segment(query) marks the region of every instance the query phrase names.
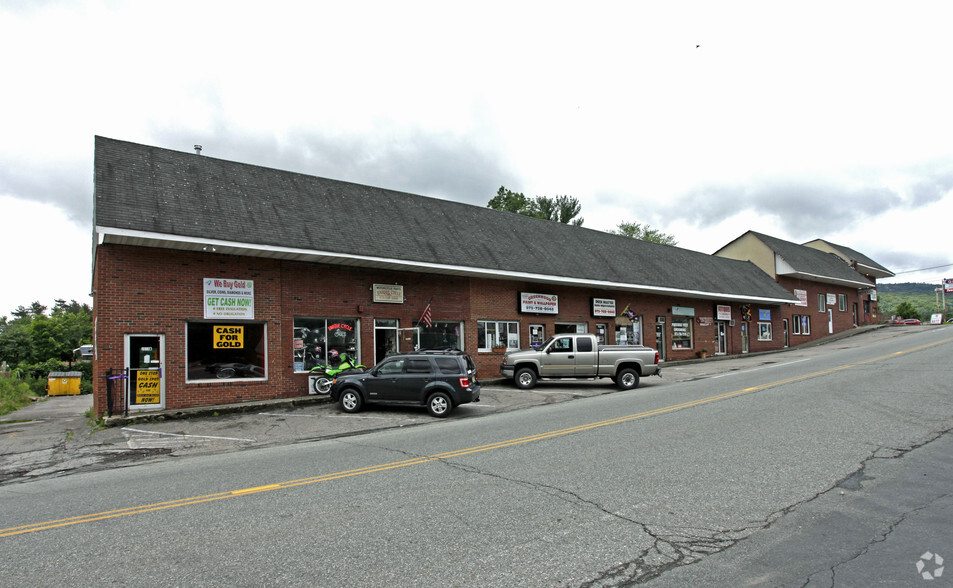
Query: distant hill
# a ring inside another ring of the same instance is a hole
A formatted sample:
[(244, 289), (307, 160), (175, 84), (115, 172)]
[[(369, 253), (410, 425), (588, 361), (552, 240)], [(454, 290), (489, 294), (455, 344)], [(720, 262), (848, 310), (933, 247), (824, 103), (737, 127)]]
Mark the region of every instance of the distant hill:
[[(877, 283), (878, 303), (881, 313), (882, 320), (888, 320), (894, 313), (894, 308), (902, 302), (908, 302), (914, 305), (920, 314), (920, 319), (927, 322), (932, 314), (940, 311), (935, 290), (939, 287), (939, 283), (907, 283), (881, 284)], [(953, 308), (953, 295), (946, 295), (947, 309)]]
[(917, 283), (907, 282), (905, 283), (900, 283), (886, 284), (878, 283), (877, 288), (878, 292), (897, 293), (924, 294), (934, 295), (935, 289), (939, 287), (939, 283)]

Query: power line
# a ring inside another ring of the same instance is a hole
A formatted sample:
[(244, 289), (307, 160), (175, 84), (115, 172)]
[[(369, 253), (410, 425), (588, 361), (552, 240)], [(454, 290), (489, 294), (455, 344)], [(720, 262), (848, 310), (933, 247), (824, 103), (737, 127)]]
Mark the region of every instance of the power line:
[(949, 267), (953, 267), (953, 263), (942, 265), (912, 270), (908, 270), (899, 272), (895, 272), (895, 275), (925, 271), (929, 270), (938, 269)]

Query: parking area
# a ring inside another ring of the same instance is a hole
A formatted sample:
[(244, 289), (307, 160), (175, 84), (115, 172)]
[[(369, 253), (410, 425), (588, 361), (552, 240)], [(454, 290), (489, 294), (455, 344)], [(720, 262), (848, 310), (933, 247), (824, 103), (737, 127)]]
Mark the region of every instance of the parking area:
[[(82, 415), (84, 404), (70, 414), (50, 411), (56, 404), (37, 403), (27, 414), (13, 413), (0, 427), (5, 449), (0, 458), (0, 483), (125, 464), (157, 457), (189, 455), (361, 434), (369, 431), (415, 426), (438, 421), (423, 408), (370, 406), (356, 414), (346, 414), (326, 397), (304, 396), (299, 398), (253, 403), (239, 406), (206, 408), (199, 412), (157, 411), (118, 420), (106, 429), (95, 429)], [(465, 419), (619, 392), (609, 379), (544, 381), (532, 390), (519, 390), (509, 381), (483, 377), (480, 402), (458, 406), (446, 420)], [(761, 369), (782, 363), (800, 361), (825, 352), (825, 344), (791, 349), (784, 352), (669, 363), (664, 365), (662, 378), (644, 377), (638, 390), (647, 390), (680, 382), (702, 379), (742, 370)], [(876, 340), (907, 335), (923, 329), (947, 328), (943, 326), (914, 326), (910, 327), (856, 330), (855, 336), (828, 340), (840, 347), (864, 345)]]

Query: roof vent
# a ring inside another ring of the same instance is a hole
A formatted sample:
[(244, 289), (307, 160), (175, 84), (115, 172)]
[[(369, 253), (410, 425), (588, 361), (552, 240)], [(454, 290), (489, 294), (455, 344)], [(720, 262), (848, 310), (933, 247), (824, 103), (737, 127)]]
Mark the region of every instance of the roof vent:
[(202, 145), (196, 144), (194, 145), (194, 149), (197, 155), (201, 155), (202, 147)]

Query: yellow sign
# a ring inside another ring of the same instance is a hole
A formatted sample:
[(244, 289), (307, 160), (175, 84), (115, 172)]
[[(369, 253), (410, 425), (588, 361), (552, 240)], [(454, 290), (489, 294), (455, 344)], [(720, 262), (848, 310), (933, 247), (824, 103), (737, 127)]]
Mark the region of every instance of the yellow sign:
[(213, 347), (216, 349), (239, 349), (243, 348), (243, 331), (244, 327), (240, 326), (214, 326), (213, 331)]
[(160, 374), (159, 370), (136, 370), (136, 385), (135, 400), (134, 404), (160, 404)]

